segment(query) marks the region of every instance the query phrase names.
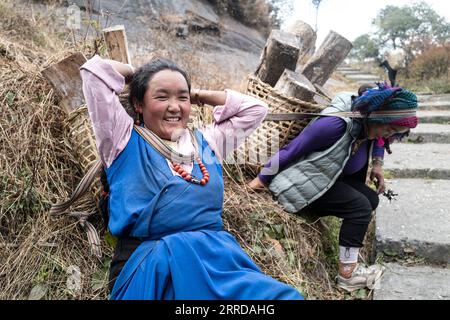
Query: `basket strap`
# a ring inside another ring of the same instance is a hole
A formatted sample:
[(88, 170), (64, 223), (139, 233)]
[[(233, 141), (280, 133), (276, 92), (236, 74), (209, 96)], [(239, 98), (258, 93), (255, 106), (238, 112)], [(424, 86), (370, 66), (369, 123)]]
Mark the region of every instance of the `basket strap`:
[(194, 162), (195, 154), (198, 153), (198, 147), (197, 142), (191, 130), (189, 130), (193, 144), (194, 144), (195, 152), (189, 155), (185, 155), (178, 152), (171, 148), (159, 137), (154, 133), (150, 130), (144, 127), (134, 125), (134, 128), (139, 135), (143, 138), (159, 152), (163, 156), (167, 159), (171, 160), (177, 163), (188, 164)]
[[(321, 116), (332, 116), (352, 118), (365, 118), (366, 116), (359, 113), (353, 112), (337, 112), (324, 114), (320, 113), (305, 113), (297, 112), (295, 113), (268, 113), (264, 121), (286, 121), (301, 120), (314, 117)], [(390, 110), (388, 111), (375, 111), (369, 114), (366, 118), (392, 117), (392, 116), (399, 117), (407, 117), (416, 116), (416, 111), (400, 110)]]
[(60, 203), (54, 204), (51, 206), (50, 213), (52, 215), (60, 214), (64, 212), (75, 202), (84, 195), (91, 185), (97, 175), (100, 174), (102, 167), (102, 162), (98, 159), (82, 179), (68, 200)]
[[(68, 200), (61, 203), (53, 204), (50, 210), (50, 214), (53, 215), (64, 213), (70, 206), (83, 196), (90, 187), (92, 183), (96, 177), (101, 172), (102, 168), (102, 162), (99, 160), (94, 163), (94, 164), (80, 182)], [(100, 239), (97, 231), (91, 223), (87, 221), (87, 217), (91, 214), (87, 213), (79, 215), (78, 220), (81, 225), (86, 232), (91, 249), (91, 251), (97, 258), (101, 259), (102, 255)]]

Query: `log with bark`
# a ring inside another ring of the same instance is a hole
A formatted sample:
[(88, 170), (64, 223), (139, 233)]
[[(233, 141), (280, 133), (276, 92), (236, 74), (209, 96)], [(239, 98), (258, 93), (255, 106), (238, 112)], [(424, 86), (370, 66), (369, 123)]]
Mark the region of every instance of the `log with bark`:
[(352, 43), (334, 31), (330, 31), (330, 32), (318, 50), (307, 62), (301, 71), (301, 73), (307, 77), (312, 83), (323, 86), (337, 67), (341, 64), (352, 48)]

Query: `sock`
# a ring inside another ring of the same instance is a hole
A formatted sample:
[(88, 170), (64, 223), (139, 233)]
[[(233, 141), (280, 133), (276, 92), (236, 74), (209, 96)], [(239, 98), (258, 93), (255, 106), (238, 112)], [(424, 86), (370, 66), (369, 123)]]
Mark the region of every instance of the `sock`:
[(361, 248), (351, 247), (347, 247), (339, 246), (340, 253), (339, 256), (339, 261), (342, 263), (346, 264), (353, 263), (357, 263), (358, 259), (359, 249)]

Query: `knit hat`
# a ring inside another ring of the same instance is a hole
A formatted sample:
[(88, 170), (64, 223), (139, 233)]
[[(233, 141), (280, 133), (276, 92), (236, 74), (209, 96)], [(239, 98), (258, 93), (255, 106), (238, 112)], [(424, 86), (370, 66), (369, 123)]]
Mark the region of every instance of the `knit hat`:
[(418, 122), (417, 120), (416, 111), (418, 106), (416, 94), (406, 89), (399, 87), (390, 87), (385, 83), (378, 84), (378, 88), (370, 89), (364, 92), (361, 96), (352, 101), (352, 110), (360, 112), (362, 115), (366, 116), (369, 123), (387, 123), (405, 126), (412, 128), (416, 127)]

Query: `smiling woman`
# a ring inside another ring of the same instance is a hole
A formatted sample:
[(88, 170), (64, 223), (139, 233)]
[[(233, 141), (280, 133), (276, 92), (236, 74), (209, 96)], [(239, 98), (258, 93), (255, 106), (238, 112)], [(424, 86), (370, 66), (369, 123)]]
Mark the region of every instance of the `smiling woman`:
[[(109, 210), (109, 231), (119, 239), (111, 264), (110, 277), (111, 299), (303, 299), (297, 290), (262, 273), (230, 233), (224, 231), (221, 217), (224, 191), (221, 161), (231, 150), (225, 139), (241, 141), (259, 125), (267, 113), (267, 106), (259, 100), (231, 90), (220, 91), (192, 90), (188, 75), (171, 61), (162, 59), (155, 60), (134, 71), (132, 67), (113, 61), (94, 56), (81, 67), (83, 90), (92, 122), (101, 159), (104, 165), (109, 186), (108, 206)], [(213, 114), (214, 122), (193, 132), (186, 128), (191, 108), (191, 98), (199, 105), (205, 103), (215, 106)], [(129, 100), (139, 115), (134, 124), (120, 103), (117, 95), (124, 89), (125, 79), (131, 79)], [(180, 154), (181, 162), (177, 163), (142, 136), (142, 132), (153, 135), (167, 148)]]

